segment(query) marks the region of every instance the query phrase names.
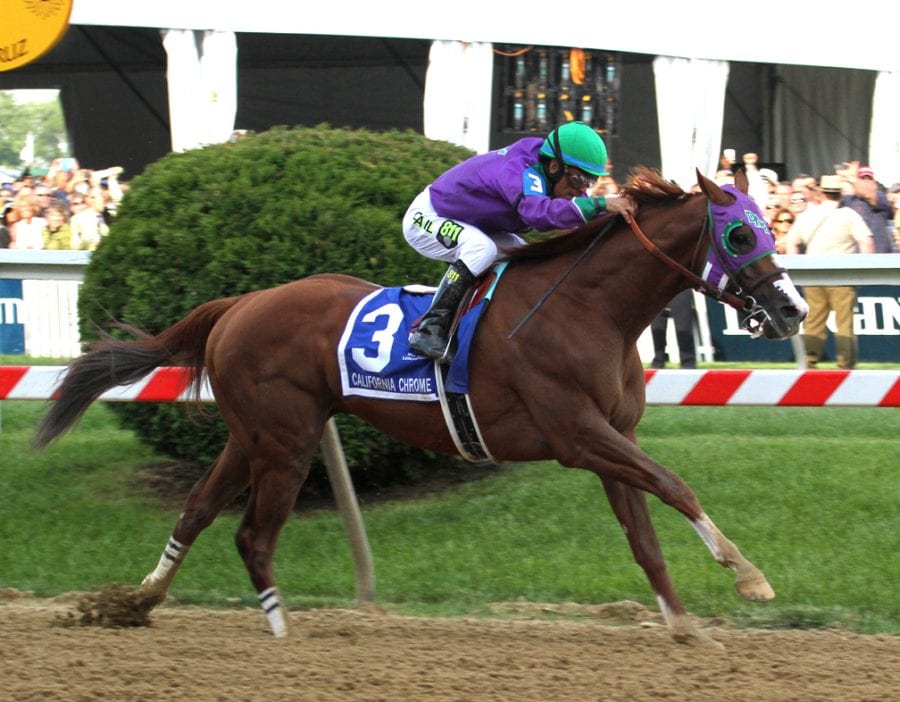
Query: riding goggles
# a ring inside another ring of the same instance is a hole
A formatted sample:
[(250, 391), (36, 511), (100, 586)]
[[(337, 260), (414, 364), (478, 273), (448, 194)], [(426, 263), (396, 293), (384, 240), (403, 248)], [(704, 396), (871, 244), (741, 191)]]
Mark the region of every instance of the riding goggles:
[(564, 173), (572, 186), (581, 191), (587, 191), (595, 185), (597, 181), (597, 177), (587, 175), (580, 173), (575, 173), (566, 168), (565, 167)]

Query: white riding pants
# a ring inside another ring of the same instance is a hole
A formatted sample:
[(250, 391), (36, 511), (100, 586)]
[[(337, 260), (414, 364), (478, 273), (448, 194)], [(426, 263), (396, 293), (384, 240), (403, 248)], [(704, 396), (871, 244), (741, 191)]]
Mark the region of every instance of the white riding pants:
[(414, 199), (403, 218), (402, 229), (407, 242), (417, 251), (426, 257), (450, 263), (461, 260), (473, 275), (479, 276), (490, 267), (505, 249), (515, 248), (525, 243), (524, 239), (514, 233), (487, 234), (477, 227), (467, 223), (442, 217), (435, 212), (430, 199), (430, 188), (427, 188)]

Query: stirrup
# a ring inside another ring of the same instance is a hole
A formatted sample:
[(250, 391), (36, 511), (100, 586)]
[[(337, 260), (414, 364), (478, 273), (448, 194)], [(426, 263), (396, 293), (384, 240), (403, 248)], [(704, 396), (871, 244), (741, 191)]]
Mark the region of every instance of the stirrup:
[[(426, 335), (418, 331), (409, 336), (409, 349), (419, 355), (436, 360), (440, 363), (445, 362), (449, 363), (452, 358), (452, 354), (450, 351), (450, 341), (438, 335)], [(433, 341), (436, 337), (437, 341)]]

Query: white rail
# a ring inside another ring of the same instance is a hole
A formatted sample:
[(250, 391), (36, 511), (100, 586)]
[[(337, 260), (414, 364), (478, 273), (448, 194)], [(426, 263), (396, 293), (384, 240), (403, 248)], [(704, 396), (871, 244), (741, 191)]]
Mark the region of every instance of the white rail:
[(795, 285), (822, 285), (826, 286), (845, 285), (891, 285), (900, 284), (900, 254), (813, 255), (804, 255), (795, 254), (779, 256), (781, 263), (788, 270)]
[[(799, 285), (867, 285), (900, 284), (900, 254), (864, 254), (831, 256), (821, 255), (780, 255), (780, 261), (789, 271), (795, 283)], [(83, 280), (84, 271), (90, 261), (91, 251), (24, 251), (0, 249), (0, 278), (58, 280)]]
[(0, 249), (0, 278), (27, 280), (82, 281), (85, 270), (90, 261), (91, 251), (32, 251)]
[[(80, 347), (77, 320), (77, 286), (82, 280), (92, 254), (86, 251), (23, 251), (0, 249), (0, 278), (28, 281), (47, 281), (43, 284), (23, 285), (22, 318), (33, 331), (26, 333), (26, 354), (38, 357), (64, 357), (78, 355)], [(858, 254), (834, 256), (812, 255), (783, 255), (779, 259), (797, 285), (900, 285), (900, 254)], [(712, 348), (704, 307), (702, 303), (698, 308), (701, 326), (698, 352), (702, 360), (712, 360)], [(800, 338), (795, 336), (792, 342), (799, 367), (805, 367), (805, 356)], [(653, 355), (648, 331), (639, 344), (642, 358)], [(0, 308), (19, 309), (19, 302), (0, 299)], [(674, 333), (670, 333), (669, 348), (676, 349)]]

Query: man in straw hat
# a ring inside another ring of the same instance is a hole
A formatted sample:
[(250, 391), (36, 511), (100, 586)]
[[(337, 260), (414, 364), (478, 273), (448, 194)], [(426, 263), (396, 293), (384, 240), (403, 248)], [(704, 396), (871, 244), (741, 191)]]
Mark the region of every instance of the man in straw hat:
[[(859, 214), (851, 209), (839, 207), (843, 183), (840, 175), (823, 175), (818, 186), (823, 200), (817, 207), (798, 216), (787, 237), (787, 253), (803, 253), (825, 255), (875, 252), (871, 231)], [(853, 315), (856, 302), (856, 288), (851, 286), (806, 286), (804, 296), (809, 306), (809, 313), (804, 323), (804, 341), (809, 367), (815, 367), (821, 358), (826, 339), (826, 321), (831, 310), (835, 311), (837, 330), (835, 340), (837, 366), (851, 370), (857, 362), (857, 342), (853, 329)]]

